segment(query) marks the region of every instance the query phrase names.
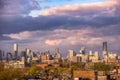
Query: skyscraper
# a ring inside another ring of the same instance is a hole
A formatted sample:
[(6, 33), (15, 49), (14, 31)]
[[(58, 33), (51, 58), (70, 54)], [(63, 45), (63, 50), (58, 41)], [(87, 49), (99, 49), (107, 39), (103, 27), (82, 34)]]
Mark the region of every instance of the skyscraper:
[(107, 51), (107, 42), (103, 42), (103, 51)]
[(102, 52), (103, 56), (104, 62), (107, 62), (108, 56), (107, 43), (108, 42), (103, 42), (103, 54)]
[(14, 56), (15, 60), (18, 56), (18, 44), (15, 43), (13, 46)]
[(81, 55), (82, 54), (85, 54), (85, 47), (82, 47), (80, 50)]
[(24, 51), (21, 52), (21, 57), (24, 57), (25, 60), (27, 60), (27, 53)]
[(71, 58), (72, 56), (76, 56), (76, 54), (74, 50), (69, 50), (68, 53), (68, 58)]
[(55, 51), (56, 54), (59, 53), (59, 48), (56, 48)]
[(54, 61), (56, 62), (60, 62), (61, 60), (61, 53), (59, 52), (59, 48), (55, 48), (55, 52)]
[(55, 51), (55, 57), (57, 58), (61, 58), (61, 55), (59, 51), (59, 48), (56, 48)]

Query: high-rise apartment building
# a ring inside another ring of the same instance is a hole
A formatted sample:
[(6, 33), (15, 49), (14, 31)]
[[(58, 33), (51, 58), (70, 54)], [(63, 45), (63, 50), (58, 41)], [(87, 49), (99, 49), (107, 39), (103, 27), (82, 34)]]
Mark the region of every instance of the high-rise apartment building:
[(59, 51), (59, 48), (56, 48), (55, 51), (55, 58), (61, 58), (61, 55)]
[(81, 55), (82, 54), (85, 54), (85, 47), (82, 47), (80, 50)]
[(93, 62), (94, 63), (98, 62), (99, 58), (99, 57), (98, 53), (99, 55), (98, 51), (96, 51), (91, 55), (89, 55), (89, 62)]
[(13, 57), (12, 58), (12, 53), (8, 52), (7, 54), (6, 52), (6, 59), (9, 63), (10, 59), (11, 61)]
[(92, 54), (93, 56), (93, 51), (91, 49), (89, 52), (90, 57)]
[(55, 52), (56, 54), (59, 53), (59, 48), (55, 48)]
[(68, 60), (71, 61), (73, 56), (76, 56), (76, 54), (74, 50), (68, 50)]
[(55, 54), (54, 61), (56, 62), (60, 62), (61, 60), (61, 53), (59, 52), (59, 48), (56, 48), (55, 50)]
[(31, 52), (33, 52), (29, 49), (24, 50), (26, 51), (27, 57), (31, 57)]
[(24, 51), (21, 52), (21, 57), (24, 57), (25, 60), (27, 60), (27, 53)]

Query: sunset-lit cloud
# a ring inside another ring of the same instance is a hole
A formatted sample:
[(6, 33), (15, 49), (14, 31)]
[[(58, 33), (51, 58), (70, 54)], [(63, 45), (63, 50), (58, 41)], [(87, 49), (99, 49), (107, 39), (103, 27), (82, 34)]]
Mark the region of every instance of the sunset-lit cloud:
[[(57, 46), (61, 45), (66, 46), (64, 45), (69, 45), (73, 46), (78, 45), (90, 46), (94, 48), (96, 46), (102, 45), (100, 44), (104, 41), (107, 41), (113, 43), (115, 43), (119, 41), (120, 39), (119, 33), (115, 32), (117, 33), (113, 32), (111, 36), (112, 29), (115, 27), (108, 28), (110, 29), (106, 28), (102, 29), (103, 28), (99, 29), (93, 28), (87, 27), (89, 28), (84, 28), (79, 30), (75, 29), (73, 30), (62, 29), (58, 29), (50, 31), (39, 31), (41, 30), (35, 31), (26, 31), (14, 34), (6, 34), (2, 35), (5, 36), (9, 37), (13, 39), (17, 39), (22, 41), (27, 40), (25, 41), (29, 40), (28, 41), (30, 40), (34, 42), (31, 43), (41, 43), (45, 46), (49, 45), (50, 46), (54, 46), (59, 45)], [(106, 34), (107, 33), (103, 31), (105, 30), (109, 30), (110, 31)], [(114, 37), (112, 36), (113, 34), (114, 36)], [(37, 45), (32, 45), (35, 46)], [(44, 33), (44, 37), (43, 35)]]
[(3, 36), (9, 37), (13, 39), (19, 39), (20, 40), (29, 38), (31, 35), (31, 33), (27, 31), (23, 32), (21, 32), (17, 34), (4, 34)]
[(46, 44), (51, 46), (58, 45), (61, 43), (61, 40), (46, 40), (45, 43)]
[[(1, 39), (0, 44), (1, 45), (0, 49), (7, 50), (11, 50), (7, 47), (12, 45), (14, 43), (18, 43), (23, 50), (24, 46), (34, 50), (39, 50), (43, 49), (45, 50), (50, 48), (51, 49), (58, 47), (64, 50), (70, 49), (74, 49), (76, 50), (80, 49), (81, 46), (85, 46), (89, 49), (93, 48), (98, 49), (100, 49), (103, 41), (107, 41), (110, 45), (109, 49), (112, 50), (118, 51), (120, 38), (120, 0), (90, 0), (94, 2), (88, 3), (91, 1), (89, 0), (84, 1), (78, 2), (80, 1), (74, 0), (68, 1), (64, 3), (56, 4), (58, 2), (51, 0), (35, 0), (35, 2), (32, 0), (25, 0), (27, 1), (21, 0), (12, 0), (15, 2), (14, 3), (9, 0), (1, 0), (2, 5), (0, 5), (0, 41)], [(48, 9), (43, 7), (48, 6)], [(66, 3), (68, 2), (69, 4)]]
[[(115, 5), (119, 5), (119, 4), (118, 0), (109, 0), (105, 2), (99, 2), (88, 4), (79, 4), (67, 5), (63, 6), (55, 7), (40, 11), (38, 10), (36, 13), (36, 16), (45, 15), (43, 16), (52, 15), (72, 15), (70, 16), (75, 15), (73, 16), (77, 15), (81, 15), (82, 16), (83, 15), (90, 14), (90, 12), (94, 13), (94, 14), (98, 12), (104, 13), (107, 12), (107, 14), (113, 14), (115, 9)], [(35, 14), (33, 14), (33, 18), (35, 15)], [(33, 12), (29, 13), (32, 14), (32, 13)]]

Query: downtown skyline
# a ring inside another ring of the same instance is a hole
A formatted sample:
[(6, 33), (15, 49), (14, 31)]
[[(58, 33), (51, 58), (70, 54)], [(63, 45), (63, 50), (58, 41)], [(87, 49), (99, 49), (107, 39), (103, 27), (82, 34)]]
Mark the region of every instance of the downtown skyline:
[(25, 48), (29, 48), (29, 49), (37, 51), (42, 50), (49, 50), (47, 49), (54, 51), (54, 49), (58, 47), (61, 51), (62, 53), (66, 53), (68, 49), (72, 49), (76, 51), (79, 51), (80, 47), (85, 47), (89, 50), (96, 50), (101, 51), (102, 49), (102, 43), (105, 41), (109, 42), (108, 43), (108, 50), (113, 52), (120, 53), (120, 42), (119, 44), (120, 38), (120, 1), (118, 0), (84, 0), (86, 1), (78, 0), (61, 0), (63, 1), (57, 0), (27, 0), (23, 1), (19, 0), (1, 0), (0, 3), (0, 49), (3, 50), (8, 51), (12, 51), (13, 47), (10, 47), (15, 43), (19, 44), (20, 48), (21, 51)]

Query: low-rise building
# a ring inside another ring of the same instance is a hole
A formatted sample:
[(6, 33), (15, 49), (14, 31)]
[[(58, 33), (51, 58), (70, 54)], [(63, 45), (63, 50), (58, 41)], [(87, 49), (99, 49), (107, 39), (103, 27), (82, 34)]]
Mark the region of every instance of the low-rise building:
[(93, 70), (89, 71), (76, 70), (74, 71), (73, 72), (73, 79), (76, 80), (83, 80), (81, 79), (90, 80), (96, 80), (95, 72)]
[(25, 62), (23, 61), (12, 61), (4, 63), (4, 68), (10, 69), (11, 68), (25, 68)]
[(97, 76), (97, 80), (107, 80), (107, 75), (106, 77), (105, 71), (98, 71), (96, 75)]
[(43, 55), (41, 55), (41, 62), (43, 63), (47, 63), (52, 61), (53, 63), (52, 56), (53, 55), (47, 54)]

